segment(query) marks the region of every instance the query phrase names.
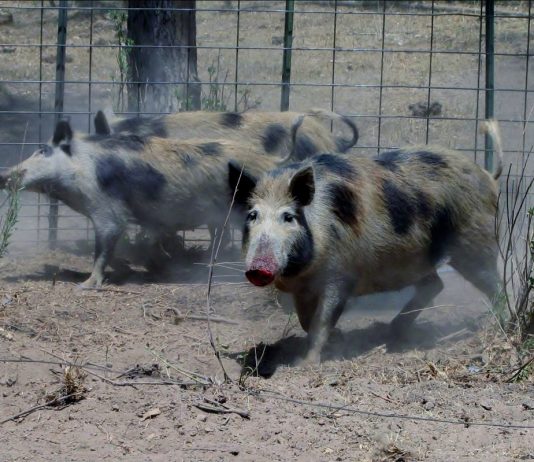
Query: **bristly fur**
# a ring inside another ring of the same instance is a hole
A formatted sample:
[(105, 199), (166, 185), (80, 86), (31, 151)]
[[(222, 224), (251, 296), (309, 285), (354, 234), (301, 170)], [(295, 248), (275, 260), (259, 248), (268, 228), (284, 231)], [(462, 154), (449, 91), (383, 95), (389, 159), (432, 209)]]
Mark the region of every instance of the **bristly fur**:
[[(357, 143), (358, 131), (355, 124), (349, 119), (328, 111), (313, 110), (305, 113), (287, 112), (253, 112), (237, 113), (233, 112), (219, 113), (201, 111), (177, 113), (152, 117), (136, 117), (125, 119), (107, 120), (101, 110), (95, 118), (95, 127), (98, 135), (109, 136), (109, 131), (113, 134), (132, 135), (143, 137), (153, 136), (180, 139), (202, 138), (213, 139), (221, 138), (249, 143), (269, 155), (285, 157), (291, 154), (293, 159), (302, 160), (314, 154), (325, 152), (347, 151)], [(339, 120), (351, 130), (352, 137), (347, 139), (333, 135), (329, 125), (322, 120)], [(302, 124), (296, 132), (295, 142), (291, 139), (292, 128), (299, 117), (303, 117)]]
[[(450, 259), (450, 264), (492, 300), (498, 292), (497, 249), (494, 228), (498, 189), (495, 179), (501, 170), (500, 161), (492, 175), (478, 166), (463, 154), (436, 146), (418, 146), (387, 152), (375, 160), (362, 157), (322, 154), (263, 176), (256, 184), (248, 201), (255, 218), (247, 227), (244, 249), (247, 269), (251, 282), (263, 285), (272, 281), (279, 289), (293, 293), (295, 307), (302, 327), (310, 334), (310, 355), (317, 355), (342, 311), (348, 296), (401, 289), (415, 284), (415, 294), (392, 323), (395, 328), (409, 325), (421, 310), (444, 287), (435, 268), (445, 259)], [(298, 196), (293, 190), (298, 178)], [(500, 144), (496, 142), (499, 159), (501, 151)], [(495, 137), (496, 127), (490, 127), (491, 132)]]
[[(175, 232), (179, 229), (192, 229), (204, 224), (215, 227), (223, 224), (233, 193), (228, 184), (228, 165), (230, 161), (246, 166), (251, 175), (257, 176), (275, 167), (280, 160), (277, 156), (267, 156), (261, 148), (247, 143), (223, 139), (191, 139), (184, 141), (125, 132), (106, 135), (83, 135), (72, 132), (68, 122), (61, 122), (56, 129), (52, 145), (43, 146), (29, 158), (13, 169), (23, 171), (22, 186), (31, 191), (43, 192), (62, 201), (76, 211), (91, 219), (95, 229), (95, 262), (92, 274), (86, 285), (97, 286), (102, 284), (105, 268), (118, 238), (129, 222), (139, 224), (152, 236)], [(143, 132), (144, 121), (137, 119), (126, 124)]]

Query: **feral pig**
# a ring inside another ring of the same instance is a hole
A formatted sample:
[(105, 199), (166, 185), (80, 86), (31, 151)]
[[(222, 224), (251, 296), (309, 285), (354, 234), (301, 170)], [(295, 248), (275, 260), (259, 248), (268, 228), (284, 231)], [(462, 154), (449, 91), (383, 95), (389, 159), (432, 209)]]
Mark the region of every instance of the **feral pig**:
[(29, 158), (0, 175), (0, 188), (5, 188), (12, 175), (17, 176), (25, 190), (43, 193), (62, 201), (71, 208), (91, 219), (95, 232), (95, 259), (92, 274), (84, 284), (88, 287), (100, 286), (103, 282), (104, 272), (118, 238), (129, 223), (139, 224), (155, 237), (181, 229), (189, 229), (204, 224), (220, 225), (226, 216), (233, 192), (229, 189), (227, 175), (229, 160), (234, 159), (258, 175), (277, 166), (277, 159), (245, 143), (227, 140), (195, 140), (181, 141), (131, 135), (90, 136), (74, 133), (67, 122), (59, 121), (50, 144), (42, 146)]
[[(99, 111), (94, 120), (96, 133), (102, 135), (115, 134), (131, 134), (144, 137), (149, 136), (180, 139), (199, 138), (217, 138), (248, 142), (267, 154), (283, 157), (291, 156), (298, 160), (302, 160), (314, 154), (322, 152), (346, 152), (358, 142), (358, 129), (350, 118), (328, 111), (315, 109), (304, 113), (290, 112), (248, 112), (244, 113), (230, 112), (219, 113), (202, 111), (184, 112), (158, 116), (108, 120), (103, 112)], [(351, 129), (351, 138), (347, 139), (334, 136), (329, 127), (319, 121), (325, 119), (331, 121), (340, 120)], [(298, 131), (294, 145), (291, 136), (294, 121), (300, 117), (305, 119)]]
[[(492, 121), (485, 124), (499, 157), (498, 166), (493, 174), (486, 172), (461, 153), (434, 146), (411, 147), (383, 153), (375, 159), (326, 154), (315, 156), (306, 161), (275, 169), (257, 180), (246, 172), (238, 184), (237, 199), (249, 207), (243, 234), (243, 248), (246, 260), (246, 277), (255, 285), (264, 286), (273, 282), (278, 289), (292, 293), (296, 310), (301, 326), (308, 334), (308, 361), (317, 361), (331, 330), (342, 313), (348, 297), (400, 289), (413, 284), (417, 292), (392, 322), (392, 334), (401, 334), (412, 323), (418, 314), (444, 287), (436, 268), (448, 258), (450, 265), (491, 300), (497, 295), (500, 286), (497, 268), (497, 243), (494, 228), (498, 194), (497, 180), (502, 170), (502, 153), (497, 123)], [(229, 163), (230, 189), (237, 185), (238, 164)]]

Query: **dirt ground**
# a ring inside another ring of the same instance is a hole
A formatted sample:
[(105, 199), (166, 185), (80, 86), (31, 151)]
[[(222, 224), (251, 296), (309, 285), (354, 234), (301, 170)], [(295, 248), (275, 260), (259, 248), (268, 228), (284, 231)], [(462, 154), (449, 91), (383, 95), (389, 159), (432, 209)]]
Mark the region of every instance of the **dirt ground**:
[[(353, 303), (341, 319), (320, 366), (300, 365), (304, 336), (286, 300), (274, 292), (253, 287), (243, 279), (238, 253), (218, 259), (210, 300), (213, 342), (229, 377), (227, 382), (210, 344), (207, 320), (207, 258), (199, 254), (165, 277), (158, 278), (135, 267), (133, 272), (112, 272), (104, 291), (83, 291), (76, 285), (87, 277), (91, 267), (91, 233), (86, 220), (61, 206), (59, 251), (36, 249), (36, 239), (46, 240), (46, 200), (25, 194), (20, 223), (8, 258), (0, 259), (0, 460), (189, 460), (451, 461), (534, 460), (534, 378), (531, 370), (509, 383), (521, 361), (495, 324), (484, 298), (454, 272), (444, 267), (445, 290), (419, 318), (409, 339), (395, 343), (386, 326), (411, 292), (371, 297)], [(295, 50), (293, 57), (291, 108), (327, 107), (356, 116), (361, 135), (357, 154), (375, 154), (376, 147), (425, 142), (426, 120), (409, 118), (408, 105), (428, 98), (426, 89), (387, 88), (379, 108), (379, 90), (382, 38), (382, 15), (338, 15), (336, 47), (371, 49), (367, 52), (336, 51), (334, 82), (364, 85), (359, 87), (304, 86), (332, 82), (332, 50)], [(253, 12), (254, 8), (284, 6), (282, 2), (240, 2), (252, 11), (240, 14), (240, 45), (236, 76), (235, 49), (221, 52), (221, 77), (228, 70), (227, 82), (239, 81), (238, 93), (249, 88), (252, 100), (261, 100), (260, 109), (279, 108), (281, 50), (254, 49), (276, 46), (283, 30), (283, 13)], [(28, 121), (27, 142), (38, 143), (50, 136), (51, 116), (38, 117), (38, 84), (10, 83), (0, 87), (1, 168), (20, 158), (20, 144)], [(35, 80), (39, 74), (39, 48), (20, 45), (39, 42), (40, 11), (13, 11), (14, 22), (0, 25), (1, 79)], [(442, 102), (443, 114), (429, 122), (431, 141), (462, 149), (481, 148), (482, 137), (475, 138), (475, 123), (454, 119), (474, 116), (484, 94), (473, 90), (432, 90), (430, 99)], [(478, 52), (479, 24), (477, 16), (442, 15), (434, 19), (434, 47)], [(478, 59), (470, 54), (433, 54), (431, 85), (466, 87), (478, 85)], [(429, 48), (430, 18), (388, 15), (383, 46), (390, 50)], [(92, 80), (103, 82), (117, 79), (115, 42), (112, 20), (100, 13), (94, 16)], [(428, 84), (429, 53), (397, 53), (384, 55), (384, 84)], [(117, 84), (66, 84), (66, 111), (92, 111), (116, 103)], [(294, 47), (332, 48), (333, 15), (302, 14), (296, 15)], [(200, 46), (234, 46), (237, 15), (206, 11), (197, 14)], [(496, 27), (498, 53), (527, 53), (527, 20), (500, 18)], [(496, 59), (496, 87), (524, 90), (526, 65), (534, 66), (525, 56), (502, 56)], [(517, 121), (530, 112), (532, 93), (496, 92), (497, 117)], [(506, 150), (519, 151), (534, 144), (534, 131), (527, 127), (524, 142), (522, 123), (501, 123)], [(67, 74), (71, 82), (88, 78), (89, 55), (86, 48), (68, 48)], [(79, 11), (69, 16), (69, 45), (89, 44), (88, 15)], [(44, 12), (43, 42), (54, 43), (57, 30), (54, 10)], [(43, 80), (54, 79), (54, 48), (43, 47)], [(208, 80), (206, 69), (217, 57), (218, 51), (200, 48), (199, 65), (202, 80)], [(53, 83), (42, 84), (44, 111), (53, 109)], [(71, 114), (71, 122), (79, 129), (88, 130), (90, 115)], [(75, 367), (85, 378), (65, 381), (65, 366)], [(303, 10), (331, 11), (329, 4), (304, 2)], [(508, 10), (525, 12), (525, 2), (507, 2)], [(256, 357), (261, 359), (258, 378), (250, 371)], [(231, 109), (235, 86), (227, 85)], [(204, 9), (224, 2), (198, 2)], [(79, 388), (61, 389), (73, 381)], [(68, 393), (72, 402), (57, 399)], [(24, 2), (0, 2), (0, 7)], [(340, 12), (352, 9), (340, 2)], [(509, 162), (521, 156), (511, 151)]]
[[(422, 313), (408, 341), (393, 343), (386, 325), (409, 293), (369, 299), (350, 307), (341, 320), (320, 366), (298, 365), (304, 336), (287, 306), (283, 308), (274, 292), (258, 289), (245, 282), (237, 264), (221, 262), (216, 270), (210, 299), (212, 336), (231, 382), (223, 383), (224, 375), (210, 344), (206, 316), (207, 266), (197, 265), (168, 277), (167, 282), (152, 282), (140, 270), (130, 274), (111, 273), (110, 282), (103, 291), (82, 291), (77, 285), (90, 271), (90, 258), (59, 250), (26, 257), (3, 259), (0, 268), (0, 421), (52, 399), (65, 382), (62, 371), (67, 364), (79, 365), (86, 375), (82, 400), (66, 405), (43, 407), (28, 415), (1, 424), (0, 441), (2, 460), (255, 460), (330, 460), (334, 461), (483, 460), (493, 461), (534, 459), (534, 386), (532, 374), (517, 383), (507, 383), (518, 363), (508, 343), (493, 326), (482, 297), (451, 270), (443, 269), (446, 288), (431, 308)], [(268, 377), (254, 377), (244, 364), (252, 364), (254, 355), (264, 360), (258, 370)]]

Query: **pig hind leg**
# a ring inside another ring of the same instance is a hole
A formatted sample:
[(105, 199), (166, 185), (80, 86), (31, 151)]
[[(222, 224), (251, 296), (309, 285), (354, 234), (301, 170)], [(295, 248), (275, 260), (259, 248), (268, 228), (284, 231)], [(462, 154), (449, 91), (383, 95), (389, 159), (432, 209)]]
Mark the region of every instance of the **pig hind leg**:
[(442, 290), (444, 286), (441, 279), (435, 270), (432, 273), (419, 280), (415, 285), (416, 292), (410, 301), (406, 304), (398, 315), (392, 320), (391, 325), (392, 333), (396, 336), (402, 335), (413, 323), (422, 309), (429, 305), (432, 301)]
[(116, 242), (124, 230), (124, 227), (120, 226), (115, 223), (106, 222), (106, 223), (94, 223), (95, 233), (95, 255), (93, 269), (90, 277), (81, 286), (87, 288), (101, 287), (104, 279), (104, 271), (113, 253)]
[(455, 249), (451, 257), (450, 265), (479, 290), (484, 293), (492, 304), (496, 303), (501, 289), (500, 277), (497, 267), (497, 250), (496, 244), (484, 248), (469, 246), (462, 247)]

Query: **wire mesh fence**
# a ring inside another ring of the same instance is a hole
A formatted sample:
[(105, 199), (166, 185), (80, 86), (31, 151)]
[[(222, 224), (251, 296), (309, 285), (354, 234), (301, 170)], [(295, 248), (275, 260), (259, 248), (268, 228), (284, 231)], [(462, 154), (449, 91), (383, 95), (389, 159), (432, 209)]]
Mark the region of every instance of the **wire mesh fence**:
[[(382, 149), (409, 144), (437, 143), (461, 150), (483, 165), (486, 146), (477, 124), (491, 114), (501, 121), (507, 163), (512, 162), (514, 175), (534, 143), (534, 132), (531, 127), (534, 100), (530, 54), (531, 30), (531, 1), (317, 1), (196, 1), (196, 10), (183, 6), (194, 2), (173, 2), (170, 10), (195, 16), (196, 44), (166, 46), (196, 51), (196, 74), (188, 66), (187, 77), (150, 82), (153, 86), (171, 86), (176, 97), (171, 108), (184, 111), (191, 108), (190, 94), (200, 86), (199, 107), (208, 110), (304, 110), (314, 107), (328, 108), (353, 118), (360, 130), (360, 139), (352, 153), (374, 157)], [(127, 56), (136, 49), (152, 47), (132, 44), (128, 38), (128, 17), (139, 8), (127, 8), (135, 2), (117, 1), (0, 1), (0, 145), (0, 169), (26, 158), (36, 147), (50, 138), (55, 120), (66, 118), (78, 131), (93, 132), (92, 119), (97, 109), (111, 107), (116, 113), (132, 116), (164, 111), (144, 110), (143, 89), (147, 82), (133, 79)], [(47, 243), (51, 234), (61, 241), (92, 239), (91, 223), (60, 204), (58, 221), (50, 220), (50, 199), (24, 192), (16, 242)], [(526, 163), (527, 177), (534, 175), (531, 163)]]

